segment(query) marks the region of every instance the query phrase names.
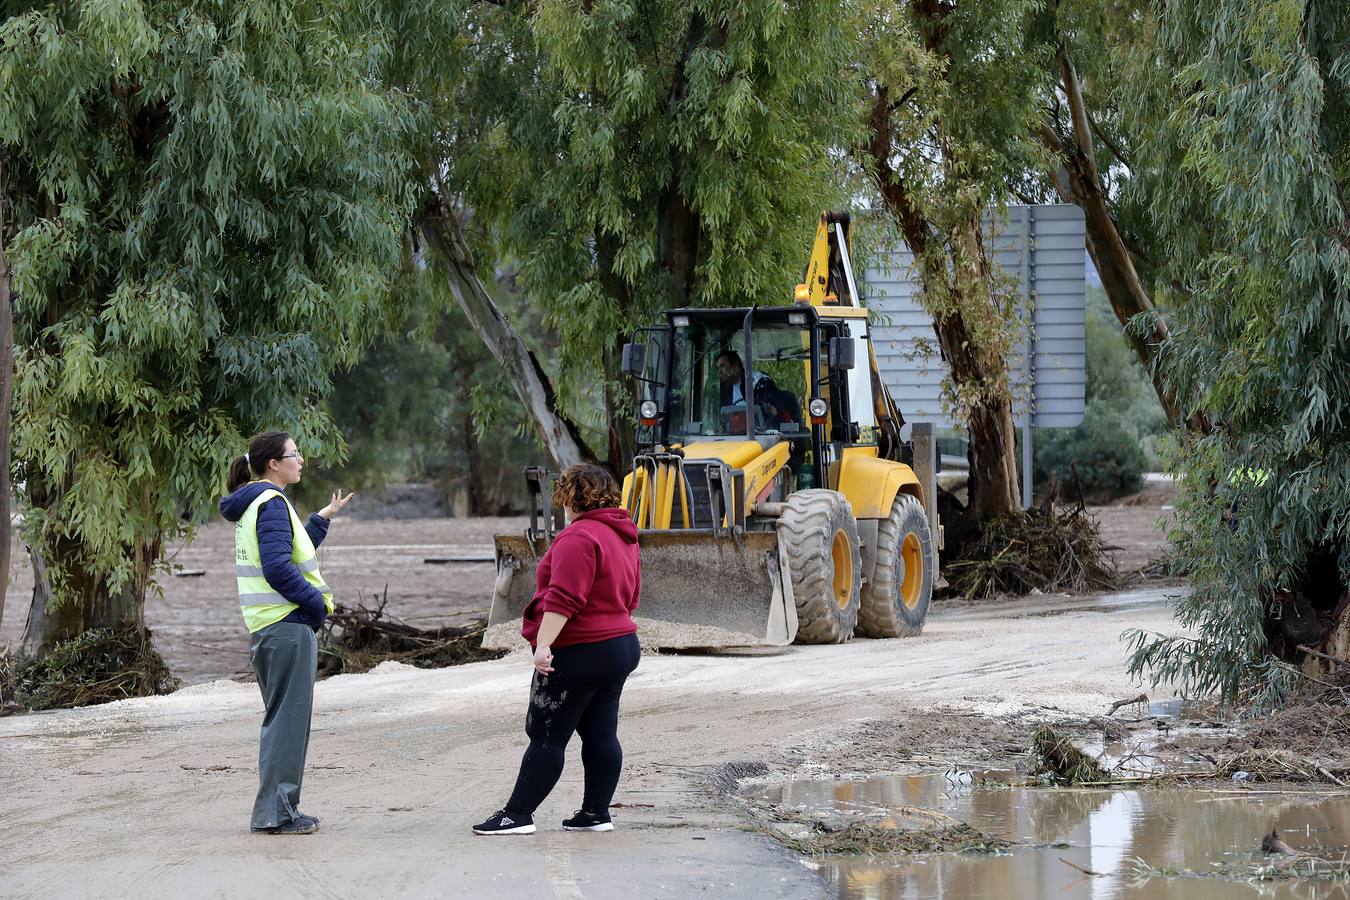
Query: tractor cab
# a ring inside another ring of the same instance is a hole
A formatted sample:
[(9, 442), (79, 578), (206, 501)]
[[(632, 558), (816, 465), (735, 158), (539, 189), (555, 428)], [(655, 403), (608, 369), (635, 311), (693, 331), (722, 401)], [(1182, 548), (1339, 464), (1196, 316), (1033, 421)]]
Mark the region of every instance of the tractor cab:
[(838, 464), (846, 447), (876, 444), (876, 416), (869, 370), (856, 362), (870, 359), (865, 310), (837, 310), (848, 315), (823, 315), (812, 305), (790, 307), (713, 309), (678, 309), (667, 312), (667, 325), (642, 329), (626, 354), (624, 370), (641, 384), (638, 442), (643, 451), (680, 450), (713, 442), (754, 441), (765, 451), (779, 442), (789, 446), (786, 491), (837, 486)]

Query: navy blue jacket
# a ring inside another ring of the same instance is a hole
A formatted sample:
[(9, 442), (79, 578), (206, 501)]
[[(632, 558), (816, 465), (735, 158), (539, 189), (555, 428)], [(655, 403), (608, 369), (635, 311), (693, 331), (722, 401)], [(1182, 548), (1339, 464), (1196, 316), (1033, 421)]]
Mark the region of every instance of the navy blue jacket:
[[(256, 523), (263, 575), (270, 586), (286, 599), (300, 607), (281, 621), (305, 624), (317, 629), (324, 623), (327, 615), (322, 593), (307, 581), (291, 560), (293, 549), (292, 524), (285, 500), (278, 497), (264, 502), (258, 512)], [(255, 499), (266, 490), (281, 490), (269, 482), (249, 482), (220, 500), (220, 510), (227, 521), (238, 522)], [(307, 533), (316, 549), (326, 537), (330, 521), (314, 512), (304, 525)]]

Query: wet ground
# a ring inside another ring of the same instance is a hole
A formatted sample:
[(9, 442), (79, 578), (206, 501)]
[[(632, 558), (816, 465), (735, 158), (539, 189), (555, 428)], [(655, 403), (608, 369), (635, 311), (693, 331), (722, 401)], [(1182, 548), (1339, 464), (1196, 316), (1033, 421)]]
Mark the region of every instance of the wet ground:
[[(324, 819), (320, 834), (279, 844), (248, 833), (262, 708), (255, 686), (228, 681), (194, 685), (172, 695), (0, 720), (0, 782), (8, 787), (0, 818), (0, 892), (4, 897), (181, 896), (429, 897), (804, 898), (836, 896), (839, 890), (750, 823), (707, 779), (729, 766), (824, 774), (943, 770), (950, 763), (1003, 769), (1039, 719), (1101, 716), (1117, 698), (1137, 696), (1142, 688), (1124, 673), (1123, 629), (1170, 627), (1164, 590), (1100, 598), (1083, 611), (1024, 617), (1016, 601), (937, 610), (919, 638), (788, 648), (772, 655), (646, 656), (625, 688), (620, 724), (625, 759), (614, 833), (563, 835), (558, 823), (573, 812), (583, 788), (578, 743), (573, 740), (563, 780), (536, 817), (542, 832), (529, 839), (475, 838), (468, 829), (508, 797), (522, 750), (531, 665), (526, 654), (439, 670), (417, 670), (389, 663), (368, 674), (336, 676), (318, 684), (303, 808)], [(1026, 612), (1085, 606), (1084, 598), (1039, 597)]]
[[(1137, 783), (1108, 786), (1055, 787), (1032, 775), (1024, 754), (995, 754), (1002, 768), (965, 767), (957, 754), (945, 769), (867, 777), (798, 779), (782, 783), (748, 783), (741, 792), (765, 829), (791, 845), (811, 851), (835, 897), (874, 900), (913, 898), (1057, 897), (1072, 900), (1156, 900), (1160, 898), (1324, 898), (1350, 896), (1346, 862), (1350, 855), (1350, 791), (1326, 785), (1260, 785), (1245, 771), (1226, 781), (1212, 777), (1214, 760), (1244, 724), (1221, 716), (1215, 707), (1174, 698), (1121, 706), (1118, 718), (1098, 719), (1094, 730), (1079, 729), (1074, 743), (1118, 779)], [(902, 853), (878, 851), (892, 835), (939, 833), (963, 825), (975, 829), (980, 852)], [(1194, 782), (1150, 780), (1167, 773), (1198, 776)], [(1280, 840), (1272, 854), (1262, 844), (1273, 831)], [(1009, 735), (999, 734), (992, 743), (1009, 744)]]
[(1161, 877), (1155, 870), (1257, 875), (1273, 858), (1259, 849), (1262, 837), (1274, 828), (1290, 848), (1339, 865), (1350, 842), (1350, 793), (1261, 791), (1257, 789), (1172, 790), (1168, 789), (1058, 789), (966, 782), (963, 773), (883, 777), (844, 783), (829, 781), (798, 782), (755, 791), (753, 796), (802, 815), (839, 823), (860, 819), (886, 827), (916, 827), (917, 809), (935, 812), (1014, 844), (1007, 853), (906, 855), (893, 857), (827, 857), (820, 860), (823, 874), (838, 898), (933, 898), (1052, 897), (1079, 900), (1186, 898), (1197, 900), (1244, 897), (1297, 898), (1347, 896), (1344, 883), (1266, 882), (1251, 885), (1230, 879)]

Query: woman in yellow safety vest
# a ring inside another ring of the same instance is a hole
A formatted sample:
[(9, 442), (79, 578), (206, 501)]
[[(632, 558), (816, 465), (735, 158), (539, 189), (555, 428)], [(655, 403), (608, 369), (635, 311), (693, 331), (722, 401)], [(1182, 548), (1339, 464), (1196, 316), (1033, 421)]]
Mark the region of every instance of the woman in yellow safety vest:
[(251, 636), (250, 654), (265, 706), (259, 753), (260, 785), (252, 812), (251, 831), (270, 834), (309, 834), (318, 830), (319, 819), (299, 812), (300, 792), (309, 737), (317, 659), (316, 633), (333, 607), (332, 593), (319, 571), (316, 549), (326, 535), (331, 520), (355, 495), (334, 492), (331, 503), (302, 523), (284, 488), (300, 481), (304, 461), (289, 433), (272, 431), (259, 434), (251, 440), (247, 452), (233, 461), (227, 478), (228, 495), (219, 502), (223, 516), (235, 524), (235, 568), (241, 611)]

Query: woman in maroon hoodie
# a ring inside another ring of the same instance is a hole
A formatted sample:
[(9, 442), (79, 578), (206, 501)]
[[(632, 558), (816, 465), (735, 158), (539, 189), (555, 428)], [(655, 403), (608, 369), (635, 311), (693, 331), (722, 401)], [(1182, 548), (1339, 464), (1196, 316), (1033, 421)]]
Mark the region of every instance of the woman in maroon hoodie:
[(525, 730), (530, 739), (513, 792), (505, 807), (472, 829), (478, 835), (534, 833), (533, 814), (555, 786), (563, 770), (566, 745), (574, 731), (581, 736), (585, 795), (580, 809), (562, 824), (565, 830), (608, 831), (613, 829), (609, 809), (622, 766), (622, 750), (616, 734), (620, 696), (626, 679), (639, 663), (640, 649), (632, 614), (639, 604), (640, 576), (636, 526), (620, 504), (618, 487), (606, 468), (585, 464), (570, 466), (560, 477), (553, 494), (554, 505), (565, 508), (567, 523), (537, 567), (537, 591), (524, 612), (522, 634), (535, 650), (533, 683)]

